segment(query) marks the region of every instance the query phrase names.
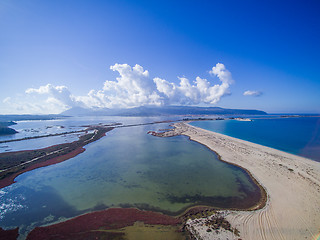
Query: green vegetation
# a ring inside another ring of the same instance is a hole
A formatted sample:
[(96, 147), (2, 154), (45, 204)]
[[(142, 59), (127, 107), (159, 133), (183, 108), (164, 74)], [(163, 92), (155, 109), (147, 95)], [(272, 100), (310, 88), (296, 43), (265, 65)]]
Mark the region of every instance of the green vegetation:
[(176, 226), (154, 225), (145, 224), (142, 222), (136, 221), (134, 225), (119, 229), (105, 230), (97, 230), (95, 231), (106, 233), (112, 233), (112, 235), (108, 235), (109, 239), (113, 239), (134, 240), (147, 240), (151, 239), (156, 240), (167, 239), (178, 240), (182, 240), (186, 239), (183, 233), (178, 230), (180, 229)]

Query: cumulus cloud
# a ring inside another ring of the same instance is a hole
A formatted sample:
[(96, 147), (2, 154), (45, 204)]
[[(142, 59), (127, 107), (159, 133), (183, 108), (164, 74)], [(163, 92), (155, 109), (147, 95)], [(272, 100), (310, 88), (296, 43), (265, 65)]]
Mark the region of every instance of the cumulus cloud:
[(112, 108), (127, 108), (146, 105), (154, 105), (159, 106), (164, 104), (164, 101), (158, 93), (156, 87), (147, 70), (144, 70), (142, 66), (136, 65), (133, 67), (127, 64), (116, 64), (110, 67), (110, 69), (119, 73), (119, 77), (117, 77), (115, 81), (108, 80), (104, 82), (103, 88), (97, 91), (92, 89), (86, 96), (80, 96), (74, 97), (78, 104), (81, 103), (87, 107)]
[(73, 103), (74, 101), (70, 92), (66, 86), (54, 86), (50, 84), (48, 84), (44, 86), (40, 86), (38, 89), (34, 88), (30, 88), (25, 91), (26, 94), (39, 94), (46, 95), (48, 96), (47, 101), (48, 102), (54, 102), (61, 105), (71, 106), (75, 105)]
[(214, 66), (210, 72), (210, 75), (217, 76), (221, 83), (222, 84), (216, 84), (212, 86), (208, 80), (197, 77), (195, 81), (191, 84), (187, 78), (183, 77), (179, 77), (180, 82), (177, 86), (175, 83), (171, 83), (163, 79), (157, 78), (153, 78), (156, 85), (158, 92), (166, 96), (166, 101), (171, 104), (192, 105), (196, 105), (202, 103), (210, 104), (214, 104), (220, 101), (221, 97), (229, 93), (229, 88), (233, 81), (230, 73), (223, 64), (219, 63)]
[(44, 95), (39, 96), (38, 94), (26, 94), (24, 95), (19, 95), (15, 97), (6, 98), (4, 102), (5, 103), (3, 111), (7, 114), (14, 114), (18, 113), (25, 114), (44, 114), (59, 113), (70, 108), (71, 107), (67, 105), (53, 97), (48, 96)]
[(109, 69), (116, 72), (120, 75), (114, 80), (109, 80), (105, 81), (102, 88), (98, 90), (91, 89), (86, 96), (76, 96), (72, 94), (66, 86), (56, 86), (49, 84), (35, 88), (30, 88), (25, 91), (25, 99), (24, 104), (19, 104), (18, 101), (13, 102), (10, 98), (3, 100), (7, 103), (12, 105), (16, 108), (23, 106), (23, 110), (29, 109), (32, 112), (53, 113), (57, 113), (75, 106), (94, 108), (126, 108), (150, 105), (159, 106), (174, 104), (179, 105), (196, 105), (201, 103), (210, 104), (214, 104), (220, 101), (221, 97), (230, 93), (229, 88), (233, 81), (230, 73), (222, 63), (217, 63), (209, 72), (211, 76), (219, 80), (209, 80), (198, 77), (192, 82), (185, 77), (178, 77), (178, 83), (168, 81), (158, 77), (152, 78), (147, 70), (144, 70), (143, 67), (137, 64), (132, 67), (127, 64), (115, 64)]
[(244, 92), (243, 95), (246, 96), (253, 96), (257, 97), (262, 95), (263, 93), (260, 91), (254, 91), (248, 90)]

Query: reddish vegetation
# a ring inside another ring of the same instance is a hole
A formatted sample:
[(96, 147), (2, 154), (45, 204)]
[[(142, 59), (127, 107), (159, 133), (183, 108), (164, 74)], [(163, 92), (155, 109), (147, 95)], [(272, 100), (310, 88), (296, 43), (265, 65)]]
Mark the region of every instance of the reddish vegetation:
[(68, 159), (72, 158), (81, 153), (85, 151), (86, 150), (82, 147), (80, 147), (62, 156), (55, 157), (44, 162), (39, 162), (32, 165), (22, 170), (11, 175), (10, 176), (0, 180), (0, 188), (3, 188), (10, 185), (15, 182), (14, 180), (17, 176), (21, 174), (35, 169), (38, 168), (47, 166), (62, 162)]
[(105, 237), (117, 233), (96, 232), (93, 230), (106, 230), (117, 229), (133, 225), (137, 220), (151, 225), (176, 225), (180, 223), (179, 219), (159, 213), (148, 211), (143, 211), (131, 208), (126, 209), (122, 208), (112, 208), (105, 210), (86, 214), (61, 223), (49, 226), (36, 228), (29, 233), (27, 240), (58, 239), (98, 239), (103, 236)]
[(97, 126), (94, 126), (87, 129), (90, 130), (94, 130), (94, 133), (91, 133), (80, 136), (79, 140), (70, 143), (66, 143), (50, 146), (46, 148), (31, 150), (13, 152), (3, 153), (0, 154), (0, 169), (6, 169), (0, 173), (0, 189), (14, 183), (14, 179), (19, 175), (25, 172), (38, 168), (54, 164), (59, 163), (75, 156), (85, 151), (84, 146), (99, 139), (105, 135), (105, 133), (113, 129), (112, 127)]
[(3, 230), (0, 226), (0, 240), (16, 240), (19, 234), (18, 233), (18, 228), (17, 228), (10, 230)]

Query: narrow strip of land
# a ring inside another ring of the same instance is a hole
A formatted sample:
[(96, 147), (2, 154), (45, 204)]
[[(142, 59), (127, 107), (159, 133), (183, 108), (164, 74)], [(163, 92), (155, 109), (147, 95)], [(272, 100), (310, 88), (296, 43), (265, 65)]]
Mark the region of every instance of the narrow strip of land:
[[(104, 136), (106, 132), (116, 128), (130, 127), (163, 123), (169, 123), (173, 121), (169, 120), (166, 120), (164, 121), (159, 121), (144, 123), (123, 125), (119, 123), (109, 124), (105, 124), (82, 126), (87, 128), (86, 129), (75, 131), (45, 135), (22, 138), (23, 139), (17, 139), (1, 141), (0, 143), (28, 140), (69, 134), (80, 133), (86, 133), (80, 137), (79, 140), (68, 143), (54, 145), (49, 147), (40, 149), (11, 152), (0, 153), (0, 189), (14, 183), (14, 179), (19, 175), (25, 172), (38, 168), (58, 163), (71, 158), (81, 153), (86, 149), (82, 147), (99, 139)], [(89, 131), (93, 131), (92, 133), (88, 133)]]
[[(249, 171), (254, 178), (263, 186), (268, 195), (267, 204), (262, 209), (251, 211), (227, 211), (225, 217), (231, 224), (231, 226), (239, 230), (241, 239), (252, 240), (264, 239), (262, 240), (295, 239), (314, 239), (320, 230), (320, 163), (304, 158), (263, 146), (191, 126), (185, 123), (174, 123), (175, 130), (163, 133), (163, 136), (185, 135), (190, 137), (190, 139), (205, 145), (218, 154), (222, 160), (239, 166)], [(190, 220), (189, 224), (201, 239), (210, 239), (212, 232), (206, 232), (207, 228)]]
[(0, 153), (0, 189), (14, 183), (14, 179), (19, 175), (23, 173), (37, 168), (46, 166), (58, 163), (64, 161), (73, 157), (86, 150), (82, 147), (99, 139), (105, 135), (105, 133), (113, 129), (113, 127), (99, 126), (92, 126), (87, 129), (87, 131), (92, 130), (94, 132), (85, 134), (80, 136), (79, 140), (68, 143), (60, 144), (41, 149), (20, 151), (14, 152), (10, 152)]
[(82, 130), (72, 131), (67, 132), (51, 134), (42, 135), (29, 137), (14, 139), (12, 139), (0, 141), (0, 144), (5, 143), (21, 141), (26, 140), (36, 139), (49, 137), (65, 135), (69, 134), (82, 133), (87, 131), (87, 129)]

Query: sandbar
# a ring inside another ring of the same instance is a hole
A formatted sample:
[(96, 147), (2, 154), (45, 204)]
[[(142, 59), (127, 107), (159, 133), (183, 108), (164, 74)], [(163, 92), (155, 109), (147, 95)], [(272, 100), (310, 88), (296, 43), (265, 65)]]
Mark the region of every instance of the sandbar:
[[(267, 147), (253, 143), (195, 127), (183, 122), (173, 124), (174, 130), (166, 132), (162, 136), (186, 135), (192, 140), (196, 141), (206, 146), (215, 152), (220, 156), (221, 160), (238, 166), (248, 171), (251, 175), (265, 190), (267, 194), (266, 204), (262, 208), (248, 211), (240, 211), (228, 210), (224, 212), (224, 216), (230, 223), (232, 227), (236, 228), (239, 232), (241, 236), (229, 236), (228, 239), (237, 239), (256, 240), (261, 239), (265, 240), (280, 239), (296, 240), (307, 239), (316, 239), (320, 231), (320, 163), (298, 156)], [(213, 239), (215, 232), (207, 232), (207, 227), (204, 228), (195, 222), (189, 221), (188, 224), (201, 239)]]

